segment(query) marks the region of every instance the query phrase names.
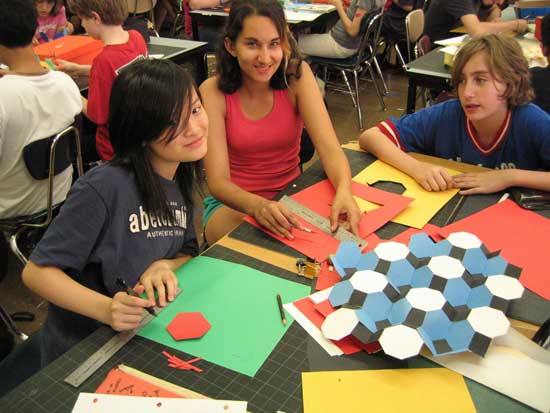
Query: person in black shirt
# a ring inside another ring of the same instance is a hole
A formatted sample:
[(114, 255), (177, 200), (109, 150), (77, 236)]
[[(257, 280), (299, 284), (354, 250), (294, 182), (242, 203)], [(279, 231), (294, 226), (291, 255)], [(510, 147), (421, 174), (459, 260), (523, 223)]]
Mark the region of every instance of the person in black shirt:
[[(546, 67), (534, 67), (530, 69), (532, 81), (532, 85), (535, 93), (535, 98), (533, 102), (550, 114), (550, 66)], [(541, 49), (543, 54), (550, 63), (550, 14), (546, 14), (542, 20), (541, 25)]]

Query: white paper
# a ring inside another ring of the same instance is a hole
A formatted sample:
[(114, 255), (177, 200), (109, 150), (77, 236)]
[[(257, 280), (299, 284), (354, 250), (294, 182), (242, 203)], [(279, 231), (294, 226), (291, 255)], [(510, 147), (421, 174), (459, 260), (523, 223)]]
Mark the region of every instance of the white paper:
[(459, 45), (464, 42), (464, 41), (469, 40), (469, 36), (465, 34), (460, 36), (444, 39), (435, 41), (434, 44), (436, 44), (442, 46)]
[(77, 413), (130, 413), (147, 412), (170, 413), (247, 413), (247, 402), (243, 401), (228, 401), (222, 400), (200, 399), (166, 398), (146, 397), (127, 396), (87, 393), (80, 393), (72, 412)]

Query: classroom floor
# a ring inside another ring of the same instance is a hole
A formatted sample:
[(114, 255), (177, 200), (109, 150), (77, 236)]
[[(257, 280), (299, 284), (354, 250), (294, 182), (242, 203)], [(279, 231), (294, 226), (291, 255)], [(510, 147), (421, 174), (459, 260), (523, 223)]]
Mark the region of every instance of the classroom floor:
[[(42, 299), (31, 292), (21, 283), (20, 276), (22, 266), (16, 258), (10, 254), (8, 258), (8, 269), (6, 277), (0, 283), (0, 302), (8, 312), (27, 311), (34, 313), (36, 317), (34, 322), (20, 322), (16, 323), (19, 329), (26, 334), (31, 334), (41, 328), (46, 313), (47, 305)], [(398, 117), (402, 115), (406, 106), (407, 88), (407, 79), (403, 72), (391, 69), (384, 69), (384, 76), (390, 93), (385, 98), (387, 112), (380, 111), (379, 102), (371, 82), (366, 75), (360, 82), (363, 119), (365, 129), (370, 127), (390, 116)], [(330, 115), (337, 134), (342, 144), (357, 139), (359, 135), (356, 111), (349, 95), (327, 89), (326, 98)], [(197, 229), (201, 227), (199, 222)]]

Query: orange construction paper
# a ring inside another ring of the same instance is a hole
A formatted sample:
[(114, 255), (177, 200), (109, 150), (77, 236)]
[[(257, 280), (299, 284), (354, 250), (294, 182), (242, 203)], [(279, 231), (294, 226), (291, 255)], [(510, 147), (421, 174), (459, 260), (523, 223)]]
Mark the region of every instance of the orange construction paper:
[[(352, 182), (352, 194), (357, 197), (375, 204), (380, 205), (380, 207), (363, 214), (359, 226), (359, 235), (363, 238), (376, 231), (405, 209), (414, 199), (397, 194), (385, 191), (353, 181)], [(320, 215), (328, 218), (330, 215), (332, 202), (335, 195), (335, 190), (329, 180), (324, 180), (290, 196), (295, 200)]]
[(447, 237), (450, 233), (462, 231), (470, 232), (478, 236), (490, 251), (501, 250), (501, 256), (510, 263), (523, 269), (519, 279), (523, 286), (546, 299), (550, 300), (550, 255), (548, 254), (550, 242), (550, 220), (533, 212), (522, 208), (509, 199), (489, 207), (481, 211), (449, 225), (441, 229), (441, 234)]
[(108, 374), (104, 380), (96, 390), (95, 393), (102, 394), (109, 394), (131, 396), (154, 397), (179, 398), (184, 398), (183, 396), (166, 390), (152, 383), (133, 376), (118, 369), (112, 369)]
[(61, 59), (80, 64), (89, 65), (102, 50), (103, 44), (101, 40), (96, 40), (89, 36), (75, 35), (69, 35), (38, 45), (33, 48), (35, 54), (42, 60), (49, 58)]

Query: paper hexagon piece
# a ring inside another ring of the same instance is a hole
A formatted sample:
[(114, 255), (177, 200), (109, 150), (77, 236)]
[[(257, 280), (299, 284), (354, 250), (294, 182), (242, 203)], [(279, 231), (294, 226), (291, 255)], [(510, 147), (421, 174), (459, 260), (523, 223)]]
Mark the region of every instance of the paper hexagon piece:
[(166, 328), (172, 337), (176, 340), (182, 340), (199, 338), (206, 334), (211, 327), (211, 325), (201, 312), (181, 312), (176, 315)]
[(385, 353), (389, 355), (402, 360), (416, 355), (420, 352), (423, 342), (422, 338), (418, 332), (415, 329), (402, 325), (387, 327), (383, 332), (379, 340), (380, 343)]
[(493, 338), (506, 333), (509, 324), (503, 313), (511, 300), (521, 297), (524, 289), (518, 280), (521, 270), (508, 262), (498, 252), (490, 252), (475, 235), (463, 232), (450, 234), (447, 239), (435, 242), (425, 234), (412, 235), (409, 246), (394, 242), (379, 243), (373, 251), (358, 255), (358, 250), (346, 247), (340, 250), (340, 266), (345, 269), (344, 280), (334, 286), (329, 295), (330, 303), (335, 307), (341, 306), (325, 320), (322, 330), (326, 337), (336, 340), (352, 335), (366, 345), (378, 340), (386, 353), (398, 358), (404, 358), (416, 355), (424, 342), (435, 356), (471, 350), (483, 357)]

